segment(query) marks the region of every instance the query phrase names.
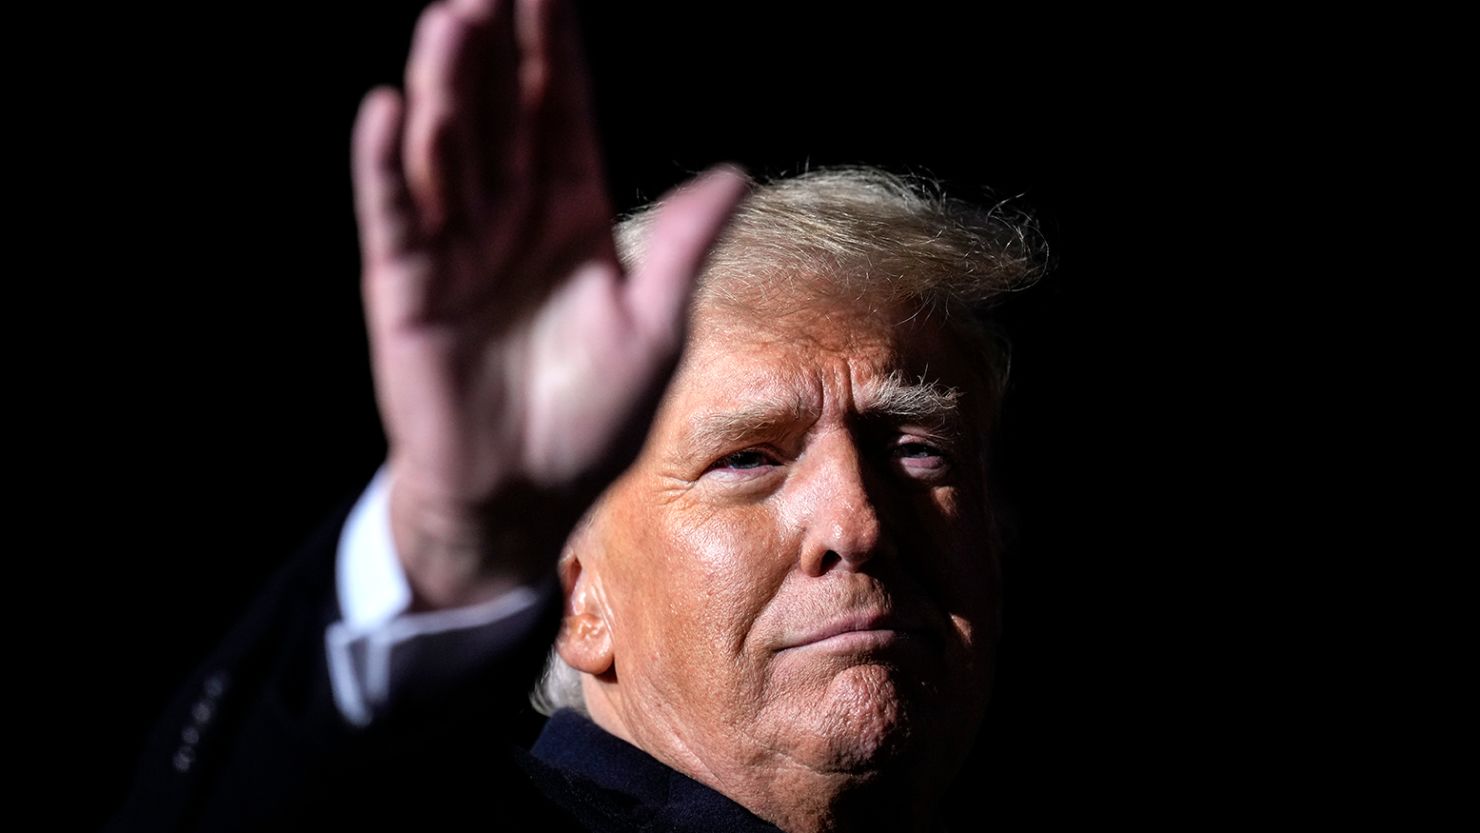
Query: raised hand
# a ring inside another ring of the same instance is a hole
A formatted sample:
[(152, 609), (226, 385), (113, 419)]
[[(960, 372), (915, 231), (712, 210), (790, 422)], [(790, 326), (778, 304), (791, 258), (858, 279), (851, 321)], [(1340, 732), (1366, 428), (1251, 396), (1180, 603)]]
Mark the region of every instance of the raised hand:
[(576, 22), (560, 0), (454, 0), (430, 5), (418, 24), (406, 72), (404, 98), (391, 88), (375, 89), (364, 100), (354, 131), (353, 170), (363, 263), (363, 286), (378, 401), (390, 445), (392, 530), (420, 607), (453, 606), (491, 597), (550, 568), (565, 535), (586, 505), (637, 450), (653, 406), (681, 347), (684, 314), (696, 272), (747, 186), (744, 176), (729, 167), (715, 168), (664, 198), (640, 267), (625, 273), (617, 259)]

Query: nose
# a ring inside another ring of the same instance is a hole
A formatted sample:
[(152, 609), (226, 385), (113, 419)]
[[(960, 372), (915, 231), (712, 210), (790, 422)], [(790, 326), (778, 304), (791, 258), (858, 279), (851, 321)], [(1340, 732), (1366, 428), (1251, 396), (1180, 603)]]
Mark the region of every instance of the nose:
[(880, 512), (878, 483), (847, 432), (839, 432), (811, 449), (807, 485), (803, 495), (805, 524), (801, 568), (807, 575), (820, 576), (834, 569), (858, 570), (876, 558), (893, 553), (893, 543)]

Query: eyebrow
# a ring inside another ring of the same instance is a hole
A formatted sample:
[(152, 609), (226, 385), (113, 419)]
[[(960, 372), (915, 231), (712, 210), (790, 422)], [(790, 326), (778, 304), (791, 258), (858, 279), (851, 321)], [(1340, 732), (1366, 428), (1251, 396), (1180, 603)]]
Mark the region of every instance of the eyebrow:
[(752, 400), (734, 409), (699, 414), (690, 418), (686, 433), (690, 445), (705, 448), (737, 442), (754, 436), (772, 433), (786, 425), (794, 425), (814, 415), (816, 410), (798, 396), (779, 396)]
[[(912, 382), (896, 369), (871, 389), (864, 392), (857, 403), (861, 416), (871, 421), (883, 420), (916, 422), (947, 435), (957, 433), (961, 419), (960, 402), (961, 390), (922, 377)], [(799, 396), (780, 395), (772, 398), (759, 398), (732, 409), (694, 415), (688, 421), (686, 433), (687, 446), (703, 448), (724, 445), (777, 432), (785, 428), (816, 417), (816, 409)]]
[(959, 388), (947, 387), (922, 375), (914, 381), (907, 379), (901, 371), (895, 370), (873, 389), (860, 396), (859, 409), (865, 416), (883, 416), (901, 420), (909, 420), (939, 428), (946, 428), (959, 420), (961, 392)]

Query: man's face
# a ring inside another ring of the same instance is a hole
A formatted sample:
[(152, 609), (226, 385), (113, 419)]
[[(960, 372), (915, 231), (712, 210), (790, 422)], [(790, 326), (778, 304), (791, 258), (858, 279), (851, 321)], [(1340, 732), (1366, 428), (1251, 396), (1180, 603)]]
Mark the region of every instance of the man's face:
[(638, 460), (606, 496), (586, 542), (577, 548), (610, 634), (613, 667), (585, 687), (597, 722), (681, 770), (717, 786), (775, 768), (863, 774), (891, 764), (958, 766), (985, 706), (997, 615), (997, 577), (982, 465), (981, 415), (989, 403), (959, 346), (942, 328), (911, 311), (799, 302), (785, 315), (765, 318), (709, 304), (698, 313), (685, 356)]

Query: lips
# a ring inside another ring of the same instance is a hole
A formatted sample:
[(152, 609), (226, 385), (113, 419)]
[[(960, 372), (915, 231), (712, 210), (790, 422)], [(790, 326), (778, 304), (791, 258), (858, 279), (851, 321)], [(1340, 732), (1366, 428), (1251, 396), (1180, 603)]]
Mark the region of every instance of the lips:
[(853, 613), (835, 618), (821, 625), (787, 637), (782, 642), (781, 651), (809, 647), (864, 648), (885, 646), (914, 634), (916, 629), (908, 625), (898, 616), (889, 612), (866, 612)]

